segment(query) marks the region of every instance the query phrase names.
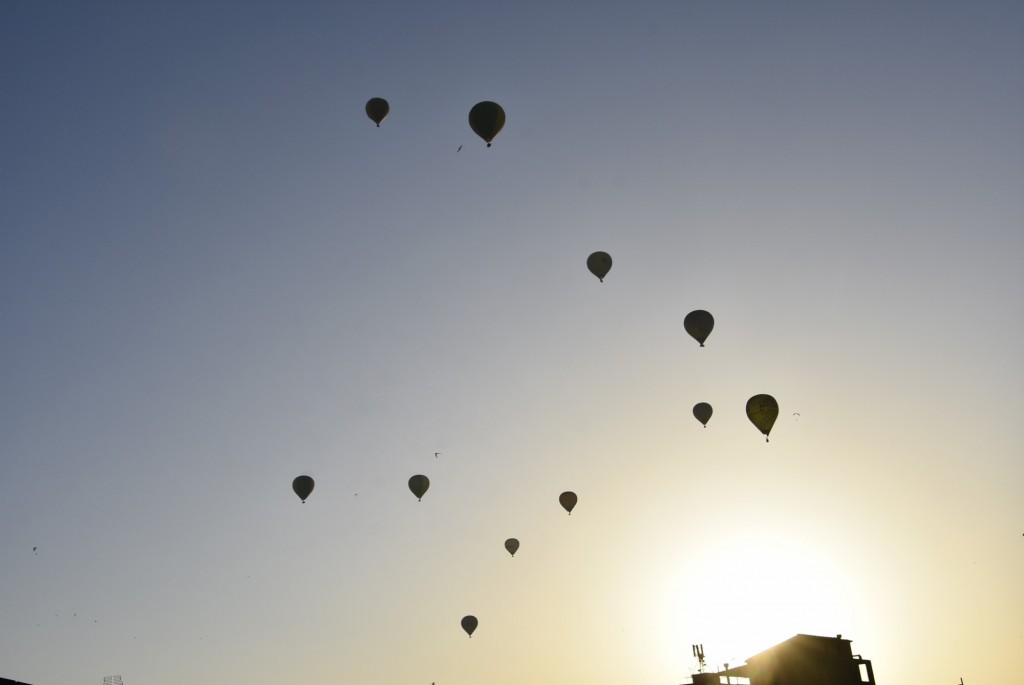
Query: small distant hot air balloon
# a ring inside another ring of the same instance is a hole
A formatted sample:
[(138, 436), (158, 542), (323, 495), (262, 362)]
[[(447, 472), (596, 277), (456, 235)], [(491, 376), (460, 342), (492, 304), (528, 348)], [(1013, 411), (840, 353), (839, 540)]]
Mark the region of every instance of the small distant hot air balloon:
[(597, 251), (588, 256), (587, 262), (587, 266), (591, 273), (598, 277), (600, 282), (603, 282), (603, 278), (608, 274), (612, 265), (612, 258), (608, 253), (601, 251)]
[(705, 428), (707, 423), (710, 419), (713, 413), (713, 408), (709, 403), (701, 402), (693, 406), (693, 414), (698, 421), (702, 423)]
[(293, 490), (303, 503), (310, 495), (314, 488), (314, 482), (313, 478), (307, 475), (302, 475), (293, 479)]
[(413, 494), (420, 500), (429, 487), (429, 479), (424, 475), (415, 475), (409, 479), (408, 485)]
[(714, 326), (714, 318), (709, 312), (702, 310), (696, 310), (689, 313), (684, 320), (684, 327), (688, 334), (698, 341), (701, 347), (704, 347), (704, 342), (711, 333)]
[(495, 102), (484, 101), (478, 103), (471, 108), (468, 119), (472, 130), (487, 143), (487, 147), (491, 147), (491, 141), (503, 128), (505, 121), (505, 113), (502, 107)]
[(559, 501), (562, 507), (571, 515), (571, 512), (576, 505), (578, 500), (577, 495), (573, 492), (567, 491), (560, 494)]
[(746, 413), (749, 419), (766, 437), (766, 442), (768, 442), (769, 433), (779, 414), (779, 406), (777, 402), (771, 395), (763, 394), (759, 394), (750, 398), (746, 404)]
[(385, 99), (378, 97), (374, 97), (367, 101), (365, 108), (367, 116), (379, 127), (384, 118), (389, 114), (389, 104)]
[(478, 621), (476, 617), (471, 615), (467, 615), (461, 619), (461, 625), (465, 632), (471, 637), (478, 625)]
[(514, 557), (514, 556), (520, 545), (519, 541), (515, 538), (510, 538), (505, 541), (504, 545), (506, 550)]

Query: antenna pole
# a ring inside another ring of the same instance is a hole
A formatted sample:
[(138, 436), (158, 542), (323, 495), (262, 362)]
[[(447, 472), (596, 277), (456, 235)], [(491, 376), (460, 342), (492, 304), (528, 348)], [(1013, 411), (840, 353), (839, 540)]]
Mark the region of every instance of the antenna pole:
[(692, 645), (693, 653), (694, 657), (698, 660), (699, 666), (699, 671), (702, 675), (705, 671), (705, 659), (703, 645), (701, 644)]

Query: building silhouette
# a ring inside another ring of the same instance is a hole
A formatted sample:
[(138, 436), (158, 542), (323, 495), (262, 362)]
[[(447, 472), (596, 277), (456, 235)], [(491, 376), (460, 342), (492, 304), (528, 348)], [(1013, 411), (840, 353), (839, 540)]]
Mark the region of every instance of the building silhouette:
[(715, 672), (704, 672), (692, 675), (692, 685), (748, 684), (753, 685), (875, 685), (873, 670), (870, 661), (852, 653), (851, 642), (840, 635), (829, 637), (800, 634), (748, 658), (745, 664)]

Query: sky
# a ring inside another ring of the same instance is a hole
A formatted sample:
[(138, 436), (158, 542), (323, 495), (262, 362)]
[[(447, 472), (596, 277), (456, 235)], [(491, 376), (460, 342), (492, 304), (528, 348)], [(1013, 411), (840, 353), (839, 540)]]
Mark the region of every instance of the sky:
[[(795, 634), (844, 635), (884, 683), (980, 683), (1012, 680), (1024, 645), (1024, 364), (1024, 5), (1012, 2), (523, 2), (516, 3), (2, 2), (0, 18), (0, 676), (40, 685), (92, 684), (119, 673), (127, 685), (190, 683), (682, 684), (697, 667), (690, 646), (702, 643), (710, 667), (736, 663)], [(490, 148), (468, 128), (468, 109), (486, 99), (502, 104), (508, 120)], [(744, 415), (746, 399), (762, 392), (776, 397), (781, 411), (768, 443)], [(715, 328), (703, 349), (682, 328), (686, 313), (700, 308), (714, 314)], [(614, 261), (602, 284), (586, 268), (587, 255), (603, 249)], [(362, 109), (370, 97), (386, 97), (392, 111), (377, 129)], [(305, 505), (290, 488), (301, 473), (317, 482)], [(422, 502), (406, 486), (415, 473), (431, 479)], [(715, 407), (705, 428), (690, 413), (698, 401)], [(570, 516), (557, 501), (569, 489), (580, 499)], [(471, 639), (459, 627), (465, 614), (480, 619)], [(513, 559), (502, 546), (510, 536), (522, 543)]]

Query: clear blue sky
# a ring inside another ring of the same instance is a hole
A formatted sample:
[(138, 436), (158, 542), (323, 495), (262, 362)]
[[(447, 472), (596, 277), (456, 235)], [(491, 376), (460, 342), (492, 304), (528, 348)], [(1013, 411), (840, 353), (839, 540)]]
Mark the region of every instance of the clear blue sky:
[[(850, 637), (884, 682), (1006, 682), (1024, 645), (1024, 425), (1018, 416), (1024, 384), (1024, 6), (1014, 2), (145, 3), (3, 2), (0, 21), (0, 676), (46, 685), (95, 682), (119, 672), (127, 684), (327, 682), (458, 684), (543, 682), (680, 684), (693, 670), (690, 644), (702, 642), (711, 663), (735, 662), (799, 632)], [(508, 122), (489, 150), (467, 127), (468, 109), (482, 99), (502, 103)], [(782, 413), (767, 445), (742, 413), (746, 398), (764, 391), (777, 397)], [(703, 350), (682, 330), (691, 309), (711, 310), (717, 325)], [(584, 267), (591, 251), (609, 251), (615, 264), (602, 285)], [(392, 111), (379, 129), (362, 112), (369, 97), (387, 97)], [(305, 506), (290, 492), (291, 479), (308, 472), (318, 485)], [(405, 486), (418, 472), (432, 479), (422, 503)], [(716, 408), (706, 429), (690, 413), (700, 400)], [(571, 518), (556, 501), (567, 488), (580, 496)], [(458, 626), (465, 613), (481, 620), (472, 640)], [(501, 546), (512, 535), (523, 544), (513, 560)]]

